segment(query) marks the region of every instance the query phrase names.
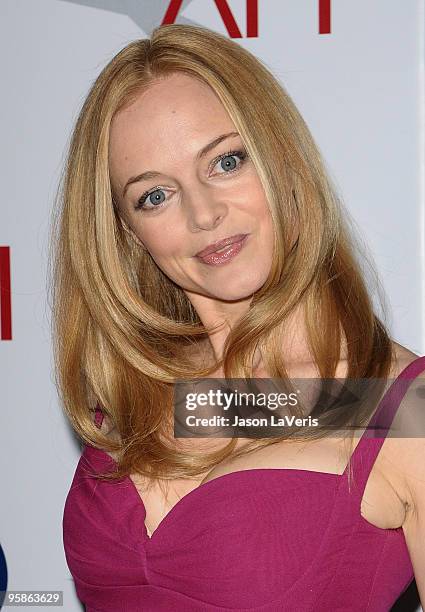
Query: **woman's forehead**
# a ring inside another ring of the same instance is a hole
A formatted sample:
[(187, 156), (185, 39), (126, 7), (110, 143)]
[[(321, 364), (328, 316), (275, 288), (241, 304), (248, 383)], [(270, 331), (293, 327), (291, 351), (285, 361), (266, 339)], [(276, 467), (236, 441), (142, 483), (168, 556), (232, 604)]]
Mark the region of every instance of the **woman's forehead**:
[(221, 102), (211, 88), (195, 79), (178, 74), (155, 83), (141, 94), (130, 106), (116, 115), (112, 121), (110, 135), (110, 161), (122, 163), (130, 157), (142, 155), (151, 158), (162, 153), (170, 157), (177, 154), (178, 150), (185, 149), (196, 154), (200, 148), (222, 133), (236, 131), (234, 124)]
[(163, 126), (171, 130), (175, 124), (179, 127), (186, 127), (193, 130), (202, 131), (202, 127), (214, 123), (220, 123), (229, 126), (232, 122), (226, 110), (212, 88), (196, 79), (184, 74), (174, 74), (152, 84), (129, 106), (116, 114), (112, 121), (111, 128), (111, 139), (119, 137), (121, 132), (130, 132), (139, 126), (150, 133)]

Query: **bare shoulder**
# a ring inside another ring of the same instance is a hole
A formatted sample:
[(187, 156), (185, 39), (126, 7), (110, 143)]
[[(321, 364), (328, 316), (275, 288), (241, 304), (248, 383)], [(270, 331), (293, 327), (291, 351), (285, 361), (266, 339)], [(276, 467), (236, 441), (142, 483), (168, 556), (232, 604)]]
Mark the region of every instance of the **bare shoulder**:
[[(393, 455), (401, 477), (398, 491), (400, 498), (404, 501), (405, 511), (404, 519), (402, 526), (418, 589), (422, 606), (425, 607), (425, 393), (425, 372), (423, 371), (414, 379), (415, 390), (410, 396), (404, 408), (411, 433), (403, 438), (390, 440), (396, 445), (398, 444), (397, 454)], [(400, 364), (396, 366), (401, 370), (420, 356), (397, 344), (400, 357)]]
[(394, 341), (392, 343), (395, 358), (393, 364), (392, 368), (391, 377), (396, 378), (402, 371), (408, 365), (412, 362), (416, 360), (420, 356), (412, 351), (406, 347)]
[[(386, 452), (384, 451), (388, 466), (391, 466), (391, 472), (387, 472), (407, 510), (406, 515), (407, 521), (418, 504), (418, 496), (422, 498), (423, 512), (425, 512), (425, 399), (408, 392), (403, 399), (399, 409), (405, 433), (397, 437), (391, 437), (385, 441)], [(394, 341), (393, 345), (395, 356), (391, 378), (395, 378), (411, 363), (421, 356)], [(425, 370), (415, 377), (414, 383), (416, 387), (425, 383)], [(419, 405), (423, 402), (424, 406)]]
[[(105, 436), (115, 441), (121, 442), (120, 436), (116, 427), (111, 418), (103, 412), (103, 418), (100, 430)], [(116, 461), (119, 459), (116, 453), (111, 451), (104, 451), (109, 455)]]

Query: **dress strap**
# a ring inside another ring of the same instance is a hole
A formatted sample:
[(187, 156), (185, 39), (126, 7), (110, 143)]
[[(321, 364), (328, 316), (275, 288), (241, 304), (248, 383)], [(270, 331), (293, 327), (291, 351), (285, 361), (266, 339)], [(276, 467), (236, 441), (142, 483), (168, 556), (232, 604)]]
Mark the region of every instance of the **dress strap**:
[(346, 469), (352, 466), (354, 480), (357, 492), (362, 496), (370, 473), (399, 407), (412, 380), (425, 370), (425, 355), (416, 359), (405, 367), (395, 380), (391, 384), (380, 401), (377, 408), (351, 456), (349, 464)]
[(99, 402), (96, 406), (95, 413), (95, 417), (94, 421), (97, 427), (100, 429), (102, 425), (104, 417), (104, 415), (100, 407)]

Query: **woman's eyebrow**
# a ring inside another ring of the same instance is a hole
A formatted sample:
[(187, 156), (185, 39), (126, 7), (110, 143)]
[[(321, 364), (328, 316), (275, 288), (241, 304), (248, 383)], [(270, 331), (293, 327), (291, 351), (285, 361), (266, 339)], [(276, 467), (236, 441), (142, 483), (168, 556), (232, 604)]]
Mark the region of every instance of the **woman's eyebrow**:
[[(200, 150), (196, 156), (196, 161), (198, 161), (202, 158), (219, 144), (223, 141), (229, 138), (239, 136), (238, 132), (233, 131), (219, 136), (212, 141), (206, 145)], [(156, 171), (147, 171), (133, 177), (129, 178), (124, 187), (122, 195), (122, 198), (124, 198), (128, 189), (130, 185), (134, 183), (152, 179), (161, 176), (161, 173)]]

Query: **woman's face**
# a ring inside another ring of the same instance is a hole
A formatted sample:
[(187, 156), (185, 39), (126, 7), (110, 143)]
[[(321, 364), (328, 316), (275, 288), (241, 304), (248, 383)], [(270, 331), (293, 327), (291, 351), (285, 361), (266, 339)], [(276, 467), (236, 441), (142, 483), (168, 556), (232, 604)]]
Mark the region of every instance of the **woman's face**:
[[(164, 273), (184, 290), (196, 307), (203, 299), (225, 308), (225, 302), (246, 300), (265, 283), (271, 266), (273, 242), (273, 225), (263, 189), (253, 164), (247, 156), (242, 140), (220, 101), (208, 86), (185, 74), (175, 73), (150, 86), (132, 105), (116, 115), (111, 126), (109, 158), (111, 181), (121, 216)], [(243, 242), (235, 243), (232, 251), (203, 260), (196, 255), (213, 243), (229, 237), (248, 235)]]

